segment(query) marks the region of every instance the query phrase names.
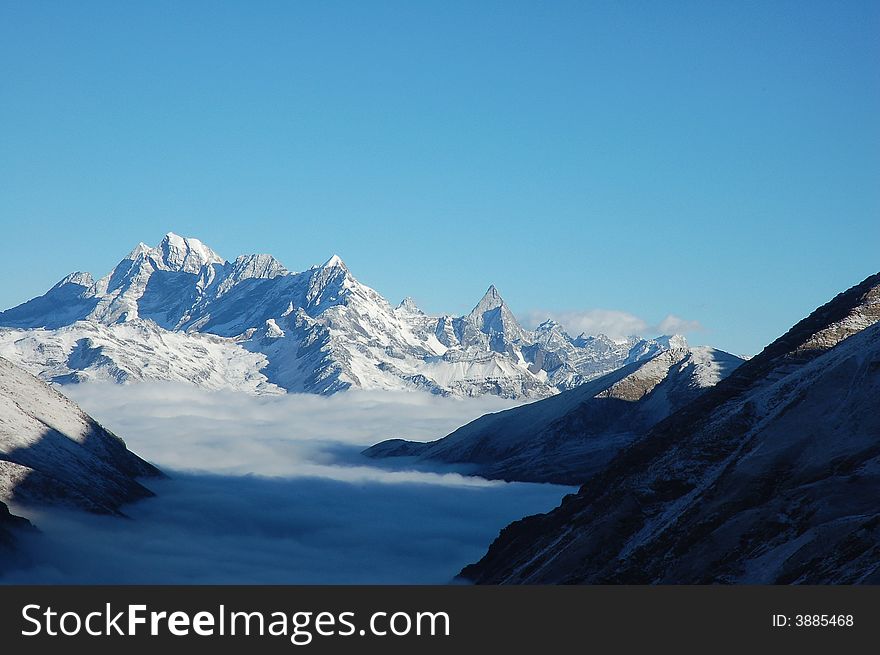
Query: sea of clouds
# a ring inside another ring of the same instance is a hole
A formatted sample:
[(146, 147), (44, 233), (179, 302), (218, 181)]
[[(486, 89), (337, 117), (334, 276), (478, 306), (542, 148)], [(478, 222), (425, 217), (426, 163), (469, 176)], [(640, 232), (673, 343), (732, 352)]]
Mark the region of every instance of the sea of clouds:
[(360, 450), (388, 437), (432, 440), (483, 414), (513, 406), (513, 402), (496, 398), (450, 399), (415, 393), (353, 391), (328, 397), (297, 395), (257, 397), (233, 392), (211, 392), (180, 384), (146, 383), (124, 386), (92, 382), (61, 389), (101, 423), (125, 439), (130, 449), (160, 467), (170, 478), (146, 482), (157, 497), (126, 506), (127, 519), (89, 515), (82, 512), (15, 507), (39, 527), (40, 533), (27, 537), (26, 549), (34, 558), (31, 567), (9, 573), (3, 583), (283, 583), (287, 584), (448, 583), (464, 565), (479, 559), (502, 527), (523, 516), (552, 509), (570, 487), (491, 481), (467, 475), (467, 468), (417, 466), (409, 460), (377, 461), (362, 457)]

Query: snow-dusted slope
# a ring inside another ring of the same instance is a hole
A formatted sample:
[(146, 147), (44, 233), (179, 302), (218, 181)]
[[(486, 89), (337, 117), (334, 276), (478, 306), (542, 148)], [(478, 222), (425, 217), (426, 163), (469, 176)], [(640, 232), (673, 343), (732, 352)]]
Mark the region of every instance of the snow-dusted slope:
[(96, 377), (125, 382), (143, 379), (184, 380), (209, 388), (227, 387), (260, 393), (290, 391), (328, 394), (354, 387), (370, 389), (418, 389), (441, 395), (527, 397), (549, 396), (669, 348), (669, 338), (612, 340), (600, 335), (569, 337), (559, 325), (547, 322), (534, 331), (524, 330), (493, 285), (468, 316), (427, 316), (409, 299), (395, 309), (379, 293), (360, 283), (337, 255), (303, 272), (291, 272), (269, 255), (244, 255), (229, 263), (199, 241), (169, 233), (154, 249), (139, 243), (110, 273), (97, 281), (82, 271), (68, 275), (44, 295), (0, 314), (0, 353), (47, 381), (72, 382)]
[(426, 443), (392, 440), (380, 443), (363, 452), (370, 457), (416, 456), (422, 459), (476, 465), (475, 472), (485, 477), (513, 480), (579, 484), (604, 465), (622, 448), (642, 436), (657, 423), (732, 372), (743, 361), (733, 355), (708, 348), (673, 348), (622, 368), (550, 398), (479, 418), (438, 441)]
[(207, 389), (231, 388), (256, 393), (284, 393), (282, 389), (270, 383), (259, 370), (267, 364), (265, 354), (248, 352), (233, 341), (207, 334), (165, 331), (150, 320), (133, 319), (127, 322), (109, 325), (85, 320), (53, 330), (39, 328), (28, 330), (12, 329), (0, 330), (0, 354), (42, 379), (60, 383), (103, 380), (125, 383), (144, 380), (162, 380), (192, 383)]
[(66, 504), (101, 513), (119, 513), (120, 504), (153, 495), (137, 481), (137, 477), (160, 475), (157, 469), (127, 450), (123, 441), (103, 428), (65, 397), (44, 383), (8, 361), (0, 357), (0, 502), (13, 500), (19, 504), (48, 503)]
[(878, 273), (824, 305), (709, 391), (655, 427), (645, 438), (619, 454), (611, 463), (553, 512), (524, 519), (506, 527), (481, 561), (464, 569), (463, 575), (480, 583), (702, 583), (725, 582), (766, 583), (880, 583), (880, 411), (880, 277)]

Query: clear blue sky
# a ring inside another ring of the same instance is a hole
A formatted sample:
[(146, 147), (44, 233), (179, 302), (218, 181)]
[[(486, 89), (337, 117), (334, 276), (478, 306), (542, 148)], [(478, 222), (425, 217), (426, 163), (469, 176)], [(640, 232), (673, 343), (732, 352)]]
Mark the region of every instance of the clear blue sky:
[(296, 271), (339, 253), (358, 277), (393, 301), (410, 294), (430, 311), (467, 311), (493, 281), (515, 311), (577, 312), (597, 308), (627, 311), (654, 325), (670, 312), (706, 327), (691, 340), (752, 354), (813, 308), (880, 268), (880, 2), (864, 2), (121, 2), (0, 2), (0, 307), (12, 306), (41, 293), (72, 269), (103, 275), (140, 240), (154, 244), (169, 230), (200, 238), (229, 259), (246, 252), (270, 252)]

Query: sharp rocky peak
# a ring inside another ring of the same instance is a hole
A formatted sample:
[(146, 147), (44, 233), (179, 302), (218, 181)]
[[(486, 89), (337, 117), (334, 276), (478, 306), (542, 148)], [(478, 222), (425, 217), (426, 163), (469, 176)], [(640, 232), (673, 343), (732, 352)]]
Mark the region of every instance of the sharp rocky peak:
[(477, 319), (481, 318), (484, 313), (500, 307), (505, 306), (505, 302), (496, 288), (493, 283), (487, 290), (481, 299), (471, 312), (470, 316)]
[(326, 261), (323, 265), (310, 269), (310, 278), (306, 295), (306, 303), (314, 307), (325, 306), (336, 303), (345, 294), (353, 288), (362, 288), (360, 284), (354, 279), (349, 270), (340, 257), (334, 254), (331, 258)]
[(491, 285), (477, 305), (465, 319), (469, 323), (485, 334), (490, 335), (500, 336), (500, 339), (493, 338), (490, 342), (490, 349), (500, 352), (506, 350), (510, 343), (521, 340), (526, 335), (495, 286)]
[(334, 254), (319, 268), (325, 269), (340, 268), (345, 270), (349, 270), (339, 255)]

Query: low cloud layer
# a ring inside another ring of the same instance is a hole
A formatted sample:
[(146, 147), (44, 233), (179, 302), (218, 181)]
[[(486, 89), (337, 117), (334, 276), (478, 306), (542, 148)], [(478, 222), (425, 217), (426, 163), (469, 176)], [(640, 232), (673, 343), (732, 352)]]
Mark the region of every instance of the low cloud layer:
[[(291, 394), (280, 396), (255, 396), (233, 391), (208, 391), (178, 383), (151, 382), (131, 385), (96, 383), (63, 387), (63, 391), (102, 424), (124, 438), (129, 448), (161, 468), (222, 474), (280, 476), (319, 476), (342, 480), (433, 480), (437, 474), (413, 474), (376, 468), (371, 460), (355, 456), (363, 449), (389, 437), (424, 441), (439, 438), (481, 415), (517, 405), (517, 401), (488, 397), (473, 399), (444, 398), (422, 393), (352, 391), (327, 397), (309, 394)], [(462, 476), (445, 476), (451, 480)]]
[(602, 334), (614, 338), (618, 338), (635, 335), (644, 336), (655, 336), (663, 334), (684, 334), (703, 331), (703, 327), (698, 321), (686, 319), (670, 314), (657, 324), (653, 324), (631, 313), (619, 310), (598, 309), (580, 311), (531, 311), (524, 318), (524, 323), (531, 328), (549, 318), (561, 324), (570, 335), (577, 336), (583, 333), (590, 335)]
[(98, 583), (445, 583), (464, 565), (479, 558), (500, 529), (512, 520), (556, 506), (568, 487), (496, 482), (468, 476), (447, 467), (428, 470), (377, 463), (358, 455), (362, 448), (391, 435), (426, 440), (441, 436), (474, 417), (512, 405), (500, 399), (450, 400), (419, 394), (346, 393), (327, 398), (313, 396), (257, 397), (164, 384), (117, 385), (91, 384), (64, 388), (86, 411), (125, 439), (131, 449), (169, 472), (171, 479), (148, 482), (158, 496), (124, 508), (133, 521), (66, 511), (16, 507), (41, 527), (42, 534), (28, 537), (27, 548), (34, 558), (33, 567), (8, 574), (2, 582)]

